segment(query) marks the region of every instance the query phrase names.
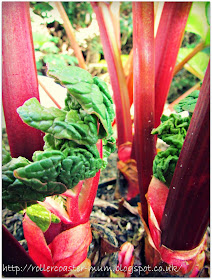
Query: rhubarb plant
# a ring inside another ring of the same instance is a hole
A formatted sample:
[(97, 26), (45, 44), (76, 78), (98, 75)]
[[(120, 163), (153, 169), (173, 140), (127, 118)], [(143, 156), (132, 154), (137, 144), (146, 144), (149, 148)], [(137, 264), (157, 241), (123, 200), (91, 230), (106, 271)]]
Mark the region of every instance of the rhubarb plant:
[[(188, 130), (190, 123), (197, 101), (200, 91), (196, 90), (189, 95), (178, 103), (174, 107), (177, 113), (173, 113), (169, 116), (163, 115), (161, 118), (161, 124), (157, 128), (152, 130), (152, 135), (158, 135), (158, 137), (166, 143), (168, 148), (164, 151), (158, 152), (154, 159), (153, 164), (153, 176), (168, 186), (170, 185), (180, 153)], [(180, 114), (186, 114), (186, 113), (189, 115), (184, 117)]]
[[(97, 190), (100, 169), (105, 168), (107, 164), (107, 158), (115, 148), (115, 141), (112, 135), (113, 131), (111, 126), (114, 116), (113, 103), (106, 84), (97, 77), (93, 77), (86, 71), (77, 67), (68, 67), (49, 69), (48, 74), (59, 83), (67, 88), (67, 95), (64, 109), (42, 107), (36, 98), (32, 98), (26, 101), (17, 111), (22, 120), (28, 125), (45, 132), (43, 151), (35, 151), (31, 161), (23, 157), (11, 158), (8, 152), (4, 152), (3, 179), (3, 205), (14, 211), (24, 210), (25, 214), (23, 225), (25, 237), (28, 242), (29, 252), (35, 263), (45, 265), (49, 255), (40, 260), (40, 249), (44, 254), (53, 246), (56, 235), (60, 242), (69, 242), (69, 233), (74, 238), (81, 238), (80, 234), (89, 234), (89, 237), (80, 250), (80, 242), (75, 249), (67, 249), (71, 255), (77, 249), (80, 257), (76, 261), (72, 255), (71, 263), (74, 268), (83, 262), (87, 254), (87, 249), (91, 241), (91, 236), (89, 222), (89, 217)], [(41, 240), (39, 244), (35, 243), (33, 231), (37, 233)], [(53, 252), (52, 267), (59, 263), (55, 261)], [(59, 237), (59, 232), (63, 236), (67, 230), (67, 237)], [(101, 150), (102, 143), (98, 141), (103, 141), (103, 155)], [(48, 247), (49, 242), (52, 246)]]
[(42, 201), (48, 196), (64, 193), (67, 189), (71, 189), (79, 183), (79, 181), (89, 178), (94, 177), (98, 170), (105, 165), (99, 155), (96, 145), (98, 139), (104, 139), (104, 149), (107, 156), (114, 150), (114, 140), (112, 137), (112, 130), (111, 123), (114, 117), (114, 113), (112, 105), (112, 100), (108, 91), (106, 84), (97, 77), (93, 78), (88, 72), (76, 67), (65, 67), (67, 68), (49, 70), (49, 75), (53, 77), (59, 82), (67, 87), (67, 96), (64, 109), (50, 108), (43, 107), (36, 98), (32, 98), (26, 101), (17, 111), (24, 122), (30, 126), (40, 130), (46, 133), (44, 137), (44, 150), (34, 152), (32, 162), (25, 158), (21, 157), (10, 159), (7, 154), (8, 161), (3, 166), (3, 199), (5, 206), (16, 211), (23, 209), (36, 202), (36, 200)]
[[(180, 102), (176, 107), (177, 111), (187, 110), (189, 117), (182, 117), (177, 114), (172, 114), (168, 117), (163, 117), (161, 125), (151, 133), (156, 133), (169, 145), (167, 150), (159, 153), (155, 158), (153, 166), (153, 171), (154, 175), (149, 186), (146, 196), (148, 204), (148, 228), (144, 221), (147, 234), (145, 254), (147, 263), (153, 266), (163, 263), (170, 265), (175, 265), (178, 269), (178, 276), (186, 275), (192, 277), (196, 276), (203, 266), (205, 258), (206, 236), (205, 232), (209, 221), (209, 145), (209, 90), (210, 86), (209, 77), (209, 65), (202, 86), (199, 93), (195, 92)], [(203, 134), (205, 140), (200, 141)], [(199, 152), (196, 153), (197, 148)]]

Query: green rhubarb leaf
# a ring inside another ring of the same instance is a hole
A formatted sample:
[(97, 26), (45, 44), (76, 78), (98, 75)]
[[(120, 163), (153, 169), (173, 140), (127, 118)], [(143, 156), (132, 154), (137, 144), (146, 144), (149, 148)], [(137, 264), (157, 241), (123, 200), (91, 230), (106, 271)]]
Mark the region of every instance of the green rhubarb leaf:
[(102, 170), (105, 169), (108, 163), (108, 157), (109, 157), (111, 153), (115, 152), (116, 148), (116, 142), (115, 138), (111, 137), (112, 138), (105, 140), (107, 139), (103, 139), (103, 163)]
[(108, 111), (108, 116), (111, 122), (113, 122), (115, 116), (115, 112), (112, 106), (113, 102), (112, 98), (110, 94), (106, 83), (98, 77), (94, 77), (93, 79), (95, 84), (98, 86), (103, 95), (103, 101)]
[(61, 167), (59, 175), (57, 181), (61, 182), (69, 188), (73, 188), (81, 180), (93, 177), (98, 171), (102, 166), (103, 162), (99, 155), (98, 149), (97, 149), (96, 145), (79, 145), (73, 141), (69, 141), (64, 139), (59, 141), (49, 134), (44, 137), (45, 143), (44, 150), (50, 152), (50, 153), (55, 151), (51, 149), (56, 149), (60, 150), (63, 154), (64, 158), (61, 163)]
[[(90, 118), (86, 124), (85, 116), (81, 113), (75, 110), (68, 112), (55, 108), (46, 108), (40, 105), (40, 104), (36, 98), (32, 98), (27, 101), (22, 106), (17, 109), (17, 111), (24, 122), (33, 127), (39, 129), (44, 132), (53, 134), (55, 138), (62, 139), (66, 139), (73, 140), (80, 144), (93, 144), (97, 142), (98, 138), (95, 128), (94, 122), (90, 126), (89, 124)], [(89, 128), (92, 127), (92, 129)]]
[(60, 174), (58, 178), (61, 182), (65, 184), (68, 188), (72, 188), (76, 185), (77, 185), (80, 180), (83, 180), (89, 178), (96, 176), (95, 175), (102, 166), (102, 159), (100, 159), (98, 151), (96, 147), (97, 146), (86, 147), (84, 146), (72, 148), (68, 148), (68, 149), (63, 146), (64, 149), (64, 153), (67, 154), (67, 158), (62, 161), (62, 165)]
[(51, 223), (56, 223), (56, 224), (61, 222), (60, 218), (55, 215), (56, 214), (51, 213)]
[(194, 91), (189, 95), (182, 100), (177, 104), (174, 107), (175, 111), (178, 113), (185, 111), (187, 111), (191, 114), (193, 113), (196, 105), (199, 94), (199, 90), (196, 90)]
[[(171, 135), (176, 136), (176, 139), (180, 141), (181, 141), (181, 139), (178, 135), (182, 135), (183, 138), (185, 138), (189, 124), (190, 124), (190, 117), (186, 117), (184, 118), (180, 116), (182, 115), (172, 114), (169, 117), (164, 115), (162, 116), (161, 121), (162, 123), (155, 129), (153, 129), (152, 134), (158, 134), (158, 137), (164, 141)], [(166, 143), (168, 144), (172, 144), (173, 143), (173, 140), (170, 139), (170, 143)], [(181, 144), (177, 145), (179, 144), (176, 143), (177, 146), (181, 146)], [(179, 141), (174, 141), (174, 142), (178, 142)]]
[(61, 156), (51, 156), (53, 157), (43, 159), (39, 161), (30, 164), (24, 167), (19, 168), (15, 170), (15, 174), (16, 178), (21, 179), (25, 178), (27, 179), (31, 179), (35, 178), (40, 180), (42, 182), (51, 181), (56, 179), (59, 174), (61, 166)]
[(13, 175), (13, 171), (18, 168), (20, 167), (24, 167), (29, 164), (30, 164), (30, 161), (22, 157), (17, 157), (19, 158), (14, 158), (9, 162), (6, 164), (2, 166), (2, 184), (3, 190), (9, 186), (10, 184), (14, 182), (15, 178)]
[(70, 84), (76, 84), (82, 82), (86, 83), (91, 84), (93, 83), (93, 79), (90, 73), (83, 69), (79, 67), (70, 66), (66, 67), (56, 67), (54, 66), (53, 68), (49, 68), (48, 71), (48, 75), (51, 77), (55, 78), (56, 81), (65, 85)]
[[(28, 160), (22, 157), (14, 158), (9, 162), (2, 167), (2, 191), (3, 205), (12, 210), (16, 211), (20, 211), (28, 206), (37, 202), (37, 200), (42, 201), (48, 196), (57, 194), (61, 194), (67, 190), (66, 186), (60, 182), (56, 182), (56, 178), (60, 172), (57, 169), (62, 157), (55, 157), (44, 159), (39, 162), (32, 163)], [(54, 179), (55, 182), (49, 181)], [(60, 162), (59, 166), (61, 166)]]
[(26, 213), (31, 220), (44, 232), (49, 228), (51, 221), (51, 213), (43, 206), (39, 204), (35, 204), (26, 208)]
[[(57, 67), (57, 69), (52, 69), (50, 73), (54, 78), (69, 89), (65, 103), (65, 108), (62, 110), (55, 108), (43, 108), (36, 98), (32, 98), (24, 103), (17, 111), (24, 122), (33, 127), (47, 133), (44, 137), (44, 151), (36, 151), (32, 156), (33, 163), (22, 157), (11, 160), (7, 159), (5, 164), (2, 169), (3, 173), (3, 204), (11, 210), (19, 211), (40, 201), (44, 201), (47, 196), (58, 195), (75, 186), (82, 180), (93, 177), (105, 164), (105, 159), (115, 148), (115, 139), (111, 137), (112, 131), (111, 121), (113, 121), (114, 113), (112, 105), (113, 103), (108, 91), (106, 84), (97, 78), (93, 78), (89, 73), (77, 67), (68, 67), (63, 69)], [(101, 159), (96, 145), (99, 138), (105, 137), (108, 139), (103, 139), (104, 151), (104, 160)], [(48, 224), (46, 220), (42, 229), (46, 230)], [(59, 222), (56, 217), (52, 216), (52, 221)], [(36, 214), (30, 214), (36, 216), (38, 220), (40, 216)], [(100, 118), (100, 126), (96, 126)]]
[(157, 178), (168, 186), (170, 185), (174, 172), (179, 156), (179, 149), (171, 147), (169, 147), (166, 151), (162, 151), (157, 154), (153, 162), (153, 176)]
[(163, 115), (161, 119), (161, 124), (157, 128), (152, 131), (152, 134), (157, 134), (159, 138), (170, 146), (164, 151), (159, 152), (155, 157), (153, 164), (153, 175), (168, 186), (170, 185), (179, 156), (185, 139), (190, 122), (191, 116), (182, 118), (181, 115), (172, 114), (168, 116)]
[(4, 144), (2, 147), (2, 165), (3, 165), (11, 161), (12, 159), (12, 158), (9, 152), (6, 150)]
[(34, 162), (37, 161), (39, 161), (45, 159), (57, 158), (61, 160), (64, 158), (64, 154), (61, 151), (57, 150), (51, 150), (49, 151), (38, 151), (34, 152), (34, 153), (32, 158)]
[(2, 194), (3, 206), (6, 207), (11, 210), (17, 212), (24, 209), (32, 204), (37, 203), (37, 200), (43, 201), (46, 197), (42, 194), (36, 192), (24, 184), (24, 183), (17, 179), (13, 176), (13, 181), (8, 184), (8, 182), (5, 182), (5, 178), (2, 178), (3, 180)]
[(88, 114), (96, 115), (99, 119), (102, 126), (99, 132), (99, 138), (110, 137), (113, 133), (112, 129), (111, 122), (114, 118), (113, 102), (106, 84), (97, 77), (93, 78), (88, 72), (82, 69), (77, 67), (68, 66), (63, 68), (58, 67), (57, 69), (51, 70), (48, 71), (49, 76), (55, 78), (57, 82), (66, 87), (68, 91), (77, 101)]
[[(15, 211), (19, 211), (26, 208), (26, 207), (31, 205), (37, 203), (37, 201), (44, 201), (46, 197), (51, 195), (60, 194), (66, 191), (67, 189), (65, 185), (59, 182), (51, 182), (43, 183), (37, 179), (16, 179), (16, 177), (11, 174), (10, 182), (8, 180), (8, 176), (2, 176), (3, 185), (2, 183), (2, 193), (3, 205), (9, 209)], [(14, 173), (15, 176), (15, 170)]]

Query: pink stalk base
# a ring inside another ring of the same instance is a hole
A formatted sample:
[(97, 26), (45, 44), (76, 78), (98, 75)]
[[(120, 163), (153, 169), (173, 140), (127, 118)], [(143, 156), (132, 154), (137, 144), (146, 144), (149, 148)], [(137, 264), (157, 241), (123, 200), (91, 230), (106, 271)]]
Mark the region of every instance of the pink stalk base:
[(134, 253), (134, 246), (129, 242), (125, 242), (120, 248), (120, 250), (118, 254), (118, 265), (116, 269), (116, 273), (117, 277), (129, 277), (131, 276), (134, 260), (133, 251)]
[(205, 259), (206, 237), (206, 233), (204, 236), (200, 244), (195, 248), (191, 250), (183, 251), (171, 250), (165, 246), (161, 244), (161, 231), (160, 226), (168, 194), (168, 188), (164, 184), (154, 177), (151, 181), (147, 195), (146, 194), (148, 205), (148, 218), (149, 228), (146, 224), (143, 219), (140, 213), (147, 235), (145, 242), (145, 255), (146, 263), (152, 267), (161, 266), (170, 274), (181, 276), (195, 277), (202, 268), (204, 264)]
[(86, 260), (88, 247), (92, 240), (92, 236), (89, 222), (85, 223), (73, 228), (60, 232), (53, 240), (48, 246), (46, 243), (45, 235), (38, 226), (25, 215), (23, 222), (24, 235), (27, 241), (30, 256), (39, 267), (43, 269), (43, 274), (48, 277), (64, 276), (69, 273), (75, 268), (81, 264), (82, 262)]

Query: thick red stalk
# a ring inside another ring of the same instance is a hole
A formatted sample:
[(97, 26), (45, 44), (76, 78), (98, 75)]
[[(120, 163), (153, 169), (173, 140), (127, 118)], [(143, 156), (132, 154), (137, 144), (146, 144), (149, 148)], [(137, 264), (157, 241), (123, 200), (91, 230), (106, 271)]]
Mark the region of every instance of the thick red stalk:
[(210, 166), (210, 66), (208, 66), (195, 109), (185, 140), (174, 174), (171, 184), (161, 224), (162, 236), (162, 244), (173, 250), (190, 250), (198, 246), (202, 239), (209, 222), (209, 218), (210, 178), (209, 180)]
[(192, 2), (166, 2), (164, 5), (158, 29), (155, 41), (155, 106), (155, 128), (160, 124), (160, 119), (162, 114), (169, 90), (171, 83), (179, 49), (181, 44), (188, 16), (191, 6)]
[(20, 106), (28, 99), (32, 97), (39, 99), (38, 85), (35, 60), (33, 44), (29, 11), (29, 3), (25, 2), (4, 2), (2, 5), (2, 49), (3, 55), (2, 78), (3, 104), (6, 126), (11, 154), (14, 157), (23, 156), (31, 160), (32, 155), (35, 150), (41, 150), (43, 145), (42, 135), (40, 131), (30, 127), (22, 122), (16, 110)]
[(133, 68), (134, 82), (133, 86), (134, 94), (134, 122), (135, 130), (134, 141), (136, 157), (140, 192), (143, 216), (146, 222), (147, 220), (147, 204), (145, 196), (150, 182), (151, 181), (153, 160), (155, 155), (155, 143), (154, 136), (150, 134), (154, 126), (154, 95), (155, 97), (154, 88), (154, 58), (154, 2), (133, 2), (133, 47), (134, 53)]
[(132, 142), (132, 125), (130, 113), (130, 106), (128, 93), (126, 81), (121, 60), (119, 48), (113, 22), (111, 16), (109, 4), (101, 2), (93, 2), (91, 4), (96, 15), (100, 31), (101, 40), (103, 45), (104, 54), (108, 65), (108, 69), (113, 90), (116, 109), (116, 118), (118, 134), (118, 146), (129, 141)]

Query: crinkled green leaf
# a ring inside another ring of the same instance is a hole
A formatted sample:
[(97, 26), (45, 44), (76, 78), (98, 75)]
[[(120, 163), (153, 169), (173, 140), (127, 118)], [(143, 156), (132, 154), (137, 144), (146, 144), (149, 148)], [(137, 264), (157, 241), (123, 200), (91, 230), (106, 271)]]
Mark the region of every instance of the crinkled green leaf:
[(6, 150), (4, 144), (2, 147), (2, 165), (6, 164), (7, 163), (12, 160), (12, 158), (9, 152)]
[(60, 174), (58, 178), (61, 182), (65, 184), (68, 188), (71, 188), (78, 184), (79, 181), (88, 178), (94, 177), (95, 175), (101, 167), (102, 165), (102, 160), (99, 158), (96, 159), (90, 152), (84, 149), (77, 148), (79, 149), (74, 149), (72, 150), (72, 154), (62, 161), (62, 165)]
[[(2, 192), (3, 204), (10, 209), (16, 211), (22, 210), (28, 206), (37, 202), (37, 200), (42, 201), (48, 196), (62, 193), (66, 191), (66, 186), (60, 182), (56, 182), (49, 181), (55, 179), (59, 171), (56, 170), (56, 163), (61, 160), (61, 156), (50, 160), (49, 158), (42, 160), (38, 165), (38, 162), (32, 163), (28, 160), (22, 157), (17, 158), (13, 158), (9, 163), (5, 164), (2, 168)], [(52, 164), (55, 165), (49, 173)], [(45, 166), (44, 170), (42, 170), (42, 166)], [(44, 182), (44, 177), (48, 180)], [(49, 171), (46, 167), (50, 167)], [(45, 174), (43, 178), (42, 175)], [(40, 177), (40, 180), (37, 178)], [(21, 179), (20, 174), (22, 177)]]
[(194, 111), (199, 94), (199, 92), (200, 91), (196, 90), (194, 91), (189, 95), (182, 100), (177, 104), (174, 107), (175, 111), (178, 113), (185, 111), (187, 111), (192, 114)]
[(155, 157), (153, 164), (153, 175), (168, 186), (170, 185), (173, 174), (183, 145), (190, 122), (191, 117), (181, 117), (181, 115), (173, 114), (169, 116), (163, 115), (161, 119), (161, 124), (157, 128), (152, 131), (152, 134), (157, 134), (159, 138), (163, 140), (163, 141), (170, 146), (164, 151), (159, 152)]
[[(104, 157), (108, 156), (115, 148), (115, 139), (111, 138), (112, 130), (111, 122), (113, 121), (114, 113), (112, 105), (112, 99), (109, 94), (106, 84), (97, 78), (93, 78), (89, 73), (77, 67), (68, 67), (63, 69), (58, 68), (50, 71), (51, 75), (62, 84), (68, 87), (71, 94), (68, 93), (65, 102), (65, 108), (62, 110), (55, 108), (45, 108), (39, 104), (38, 100), (33, 98), (25, 102), (23, 106), (19, 107), (17, 110), (23, 121), (29, 125), (46, 133), (44, 137), (45, 144), (44, 151), (36, 151), (33, 155), (31, 162), (23, 158), (13, 159), (3, 166), (3, 197), (4, 205), (12, 210), (18, 211), (27, 207), (40, 201), (44, 201), (47, 196), (58, 195), (64, 192), (69, 188), (73, 188), (79, 181), (93, 177), (103, 165), (103, 161), (100, 157), (96, 144), (99, 138), (108, 137), (104, 142)], [(56, 223), (58, 222), (57, 217), (52, 217)], [(46, 230), (47, 225), (46, 221), (43, 230)], [(99, 117), (101, 125), (97, 126)], [(39, 215), (32, 213), (37, 219)]]
[(105, 103), (108, 110), (108, 114), (110, 118), (110, 121), (113, 122), (115, 116), (115, 112), (113, 108), (112, 106), (111, 108), (111, 104), (113, 104), (113, 101), (108, 89), (107, 84), (102, 80), (98, 77), (97, 76), (93, 78), (94, 82), (99, 88), (103, 95), (103, 97), (104, 105)]
[[(78, 145), (72, 141), (65, 140), (57, 146), (63, 153), (66, 159), (62, 160), (60, 173), (57, 180), (63, 183), (69, 188), (74, 187), (79, 181), (87, 178), (94, 177), (97, 172), (102, 166), (102, 159), (100, 159), (99, 153), (97, 149), (96, 145)], [(47, 149), (51, 149), (50, 147)]]
[(7, 181), (6, 183), (3, 177), (3, 181), (2, 194), (3, 206), (13, 211), (19, 211), (24, 209), (32, 204), (37, 203), (37, 200), (42, 201), (45, 199), (45, 196), (42, 194), (33, 190), (22, 182), (14, 177), (13, 178), (9, 185)]
[(93, 79), (90, 73), (83, 69), (79, 67), (70, 66), (66, 67), (58, 67), (54, 66), (54, 68), (49, 68), (48, 71), (48, 75), (51, 77), (55, 78), (56, 81), (61, 83), (65, 85), (68, 84), (76, 84), (82, 82), (86, 83), (91, 84), (93, 83)]
[[(61, 140), (58, 148), (61, 150), (52, 150), (52, 146), (45, 145), (49, 147), (44, 152), (38, 151), (34, 153), (33, 158), (34, 162), (25, 161), (25, 159), (21, 158), (22, 167), (20, 167), (20, 162), (16, 163), (17, 159), (12, 160), (13, 164), (11, 170), (3, 166), (4, 173), (3, 174), (3, 180), (5, 192), (3, 196), (8, 208), (13, 203), (20, 202), (20, 210), (33, 203), (36, 203), (37, 200), (42, 201), (46, 198), (45, 197), (65, 192), (67, 188), (71, 188), (78, 184), (79, 181), (88, 178), (94, 177), (96, 173), (102, 166), (102, 160), (99, 155), (96, 145), (79, 145), (73, 141), (65, 140)], [(56, 139), (48, 134), (46, 136), (47, 139)]]
[(69, 93), (79, 102), (82, 107), (88, 114), (92, 114), (96, 115), (99, 119), (103, 127), (100, 132), (101, 138), (106, 137), (104, 136), (110, 137), (113, 133), (112, 129), (111, 122), (114, 118), (114, 110), (112, 106), (113, 102), (106, 84), (97, 77), (93, 78), (88, 72), (80, 68), (68, 66), (69, 67), (60, 68), (52, 70), (49, 70), (48, 74), (59, 82), (67, 88)]
[(62, 160), (64, 158), (64, 154), (61, 151), (57, 150), (53, 150), (49, 151), (38, 151), (34, 152), (33, 156), (32, 158), (35, 163), (35, 161), (39, 161), (41, 160), (50, 158), (54, 157), (58, 158), (57, 157)]
[[(181, 140), (179, 136), (180, 135), (181, 135), (185, 138), (189, 124), (190, 124), (190, 117), (186, 117), (184, 118), (180, 116), (182, 115), (172, 114), (169, 117), (164, 115), (163, 115), (161, 119), (162, 123), (155, 129), (153, 129), (152, 134), (158, 134), (158, 137), (164, 141), (165, 142), (167, 141), (163, 140), (170, 136), (171, 135), (175, 135), (178, 140), (179, 137), (179, 141)], [(171, 141), (170, 145), (172, 143), (172, 139)]]
[(103, 163), (102, 170), (105, 169), (108, 163), (108, 160), (107, 160), (111, 153), (113, 153), (116, 149), (116, 142), (115, 138), (111, 137), (112, 138), (105, 140), (107, 139), (103, 139)]
[(52, 156), (52, 157), (44, 159), (41, 160), (30, 164), (30, 165), (16, 169), (16, 173), (15, 176), (19, 178), (33, 179), (34, 178), (41, 180), (43, 182), (55, 180), (56, 178), (59, 174), (61, 166), (61, 157), (59, 156)]
[(174, 172), (179, 156), (179, 151), (177, 148), (169, 147), (166, 151), (162, 151), (157, 154), (153, 162), (153, 175), (168, 186), (170, 185)]
[(21, 167), (23, 167), (29, 164), (31, 162), (25, 158), (21, 157), (17, 157), (19, 158), (14, 158), (9, 162), (6, 164), (2, 166), (2, 177), (3, 189), (14, 182), (15, 178), (13, 175), (13, 171), (18, 168)]
[(27, 101), (22, 106), (17, 109), (17, 111), (24, 122), (33, 127), (41, 130), (44, 132), (53, 134), (55, 138), (62, 139), (66, 139), (73, 140), (80, 144), (93, 144), (97, 142), (98, 138), (97, 133), (97, 129), (94, 123), (90, 124), (91, 119), (86, 122), (84, 114), (78, 111), (74, 110), (68, 112), (55, 108), (46, 108), (40, 105), (40, 104), (36, 98), (32, 98)]

